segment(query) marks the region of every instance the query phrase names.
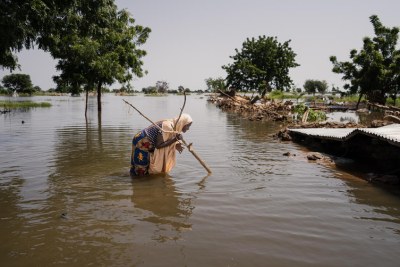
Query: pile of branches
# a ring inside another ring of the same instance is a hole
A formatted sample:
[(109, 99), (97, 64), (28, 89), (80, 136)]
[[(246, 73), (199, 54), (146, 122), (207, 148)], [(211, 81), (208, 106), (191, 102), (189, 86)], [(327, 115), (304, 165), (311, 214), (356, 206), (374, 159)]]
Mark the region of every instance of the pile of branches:
[(280, 102), (261, 100), (253, 104), (250, 98), (246, 96), (231, 96), (224, 94), (218, 96), (210, 97), (208, 101), (215, 103), (217, 107), (221, 108), (222, 110), (236, 113), (251, 120), (259, 120), (282, 121), (286, 121), (291, 118), (290, 113), (293, 107), (292, 101)]

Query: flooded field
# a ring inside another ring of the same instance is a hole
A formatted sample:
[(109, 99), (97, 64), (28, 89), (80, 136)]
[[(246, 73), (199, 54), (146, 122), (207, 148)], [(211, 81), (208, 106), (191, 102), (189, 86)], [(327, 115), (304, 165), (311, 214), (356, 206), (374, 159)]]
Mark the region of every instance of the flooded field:
[[(183, 96), (147, 97), (142, 95), (126, 97), (105, 95), (102, 116), (98, 116), (95, 97), (89, 100), (88, 122), (84, 117), (84, 97), (35, 97), (30, 100), (51, 102), (52, 107), (31, 109), (0, 115), (0, 266), (259, 266), (398, 266), (400, 259), (400, 196), (363, 180), (354, 172), (350, 173), (334, 166), (326, 166), (308, 162), (306, 158), (307, 149), (293, 143), (282, 143), (272, 137), (282, 126), (274, 123), (250, 121), (222, 111), (206, 101), (206, 95), (188, 95), (185, 111), (193, 117), (194, 122), (190, 130), (184, 136), (213, 172), (210, 176), (188, 150), (177, 156), (177, 165), (169, 175), (132, 179), (129, 175), (130, 142), (134, 134), (150, 124), (121, 100), (126, 99), (153, 120), (175, 117), (179, 114), (183, 101)], [(290, 157), (282, 156), (286, 151), (296, 155)]]

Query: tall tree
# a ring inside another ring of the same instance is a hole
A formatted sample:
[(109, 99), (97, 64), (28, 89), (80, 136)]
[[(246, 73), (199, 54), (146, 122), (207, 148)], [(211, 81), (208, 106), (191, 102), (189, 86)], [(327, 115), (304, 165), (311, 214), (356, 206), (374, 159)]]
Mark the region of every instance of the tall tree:
[[(303, 87), (308, 94), (313, 94), (314, 97), (317, 92), (319, 92), (320, 94), (324, 94), (328, 88), (328, 85), (326, 81), (324, 80), (313, 80), (309, 79), (307, 80), (306, 80), (303, 86)], [(315, 104), (315, 96), (314, 98), (314, 106)]]
[(350, 51), (350, 57), (351, 61), (343, 62), (338, 62), (336, 56), (331, 56), (330, 60), (333, 64), (332, 72), (343, 74), (342, 79), (349, 82), (345, 84), (344, 88), (353, 94), (359, 94), (359, 103), (364, 94), (372, 102), (376, 102), (381, 104), (385, 104), (388, 94), (393, 93), (398, 93), (400, 86), (400, 50), (396, 49), (398, 39), (399, 27), (390, 28), (384, 27), (376, 15), (371, 15), (370, 20), (374, 28), (375, 38), (365, 37), (363, 40), (363, 47), (359, 52), (355, 49)]
[(299, 66), (295, 61), (296, 55), (289, 46), (290, 40), (282, 44), (278, 42), (276, 37), (269, 37), (261, 36), (257, 39), (253, 38), (251, 39), (247, 38), (243, 45), (242, 50), (235, 49), (236, 55), (229, 57), (233, 59), (233, 63), (221, 67), (227, 71), (227, 85), (237, 89), (246, 90), (258, 90), (262, 97), (269, 91), (273, 89), (282, 90), (291, 86), (292, 82), (289, 76), (289, 69)]
[(19, 94), (23, 93), (32, 95), (31, 94), (35, 91), (32, 84), (30, 76), (26, 74), (11, 74), (3, 77), (2, 84), (3, 82), (4, 87), (8, 90), (9, 94), (13, 94), (15, 92)]
[(217, 92), (215, 91), (220, 90), (224, 91), (226, 87), (225, 80), (221, 77), (215, 78), (211, 78), (205, 79), (206, 87), (207, 85), (207, 90), (209, 90), (213, 92)]
[(167, 93), (169, 86), (168, 82), (164, 81), (157, 81), (155, 87), (156, 87), (156, 91), (159, 93), (163, 94)]
[(310, 79), (306, 80), (303, 86), (303, 87), (308, 94), (312, 94), (315, 95), (315, 93), (316, 93), (318, 89), (317, 88), (317, 84), (315, 80), (311, 80)]
[(126, 10), (117, 11), (116, 7), (111, 0), (85, 2), (68, 11), (65, 15), (66, 20), (72, 21), (60, 30), (60, 36), (54, 36), (50, 43), (49, 49), (54, 57), (59, 59), (57, 67), (61, 74), (54, 78), (61, 83), (68, 83), (77, 88), (84, 86), (87, 94), (89, 90), (95, 89), (97, 92), (98, 106), (98, 110), (101, 111), (101, 95), (102, 87), (106, 85), (110, 85), (116, 81), (125, 83), (132, 79), (133, 76), (143, 77), (142, 63), (141, 58), (147, 54), (144, 50), (139, 49), (140, 45), (144, 44), (147, 39), (150, 32), (149, 28), (138, 25), (134, 25), (134, 20)]

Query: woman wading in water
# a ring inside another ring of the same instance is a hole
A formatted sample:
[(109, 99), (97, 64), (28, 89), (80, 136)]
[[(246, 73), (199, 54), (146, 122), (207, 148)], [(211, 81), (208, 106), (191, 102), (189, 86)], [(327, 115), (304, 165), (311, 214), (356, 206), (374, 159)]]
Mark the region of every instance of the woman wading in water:
[(153, 124), (139, 132), (134, 136), (132, 142), (131, 165), (130, 173), (134, 176), (141, 176), (151, 174), (167, 173), (172, 170), (176, 163), (176, 149), (180, 154), (183, 150), (183, 147), (179, 141), (182, 137), (181, 133), (185, 133), (190, 127), (192, 123), (192, 118), (187, 114), (182, 114), (181, 116), (173, 119), (159, 121)]

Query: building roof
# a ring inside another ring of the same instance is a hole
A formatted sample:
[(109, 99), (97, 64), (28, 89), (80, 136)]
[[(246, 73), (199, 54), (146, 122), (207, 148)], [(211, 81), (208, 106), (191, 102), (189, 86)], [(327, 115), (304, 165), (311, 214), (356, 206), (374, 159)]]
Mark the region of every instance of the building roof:
[(326, 139), (340, 141), (345, 141), (357, 135), (365, 135), (386, 141), (393, 145), (400, 147), (400, 124), (393, 124), (377, 128), (313, 128), (291, 129), (287, 129), (291, 132), (297, 133), (308, 136), (321, 138), (322, 139)]

